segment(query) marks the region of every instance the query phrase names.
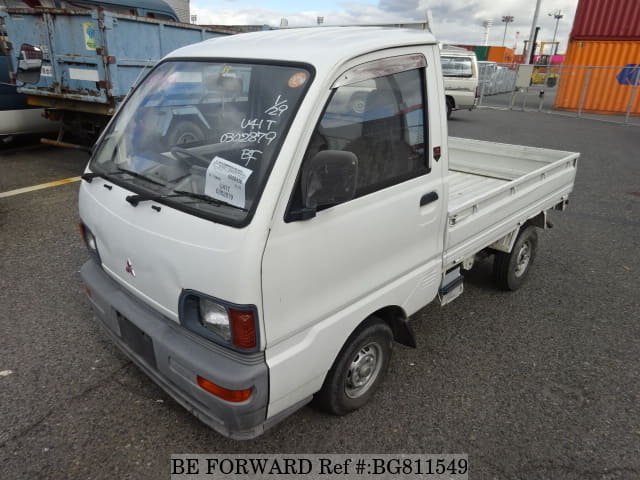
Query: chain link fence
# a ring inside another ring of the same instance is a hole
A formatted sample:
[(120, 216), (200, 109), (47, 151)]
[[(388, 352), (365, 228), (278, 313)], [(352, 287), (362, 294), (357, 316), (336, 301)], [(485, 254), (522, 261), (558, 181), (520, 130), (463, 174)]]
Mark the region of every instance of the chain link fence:
[(581, 118), (591, 118), (623, 124), (640, 126), (640, 65), (634, 64), (616, 67), (548, 65), (523, 65), (499, 64), (492, 62), (479, 62), (479, 107), (544, 112)]

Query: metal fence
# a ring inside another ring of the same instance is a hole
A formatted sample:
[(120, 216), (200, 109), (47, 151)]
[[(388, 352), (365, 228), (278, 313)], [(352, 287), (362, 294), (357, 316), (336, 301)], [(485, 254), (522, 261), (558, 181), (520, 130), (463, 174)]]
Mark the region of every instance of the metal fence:
[(640, 65), (635, 64), (613, 67), (587, 66), (545, 65), (541, 66), (497, 64), (492, 62), (479, 62), (479, 93), (478, 106), (483, 107), (529, 111), (540, 111), (557, 114), (596, 119), (631, 125), (640, 125)]

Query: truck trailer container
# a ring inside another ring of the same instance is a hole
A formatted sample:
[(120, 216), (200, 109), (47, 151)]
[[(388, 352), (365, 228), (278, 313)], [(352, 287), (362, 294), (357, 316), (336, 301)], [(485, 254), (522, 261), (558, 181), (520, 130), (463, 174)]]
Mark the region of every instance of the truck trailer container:
[(13, 79), (17, 84), (19, 92), (27, 95), (29, 105), (56, 109), (63, 114), (63, 122), (72, 131), (86, 130), (89, 135), (96, 135), (103, 127), (135, 83), (148, 72), (155, 63), (171, 51), (183, 46), (233, 33), (222, 28), (211, 29), (179, 22), (135, 15), (95, 7), (86, 9), (32, 8), (10, 8), (0, 11), (0, 19), (7, 33), (2, 46), (9, 60)]

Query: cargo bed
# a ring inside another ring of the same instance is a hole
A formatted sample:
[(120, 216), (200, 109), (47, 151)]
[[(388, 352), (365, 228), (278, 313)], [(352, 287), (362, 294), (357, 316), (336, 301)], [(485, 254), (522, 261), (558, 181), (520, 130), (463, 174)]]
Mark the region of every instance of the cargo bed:
[(577, 153), (449, 137), (448, 209), (447, 228), (445, 240), (444, 265), (448, 269), (515, 230), (523, 221), (566, 200), (573, 187), (577, 165)]

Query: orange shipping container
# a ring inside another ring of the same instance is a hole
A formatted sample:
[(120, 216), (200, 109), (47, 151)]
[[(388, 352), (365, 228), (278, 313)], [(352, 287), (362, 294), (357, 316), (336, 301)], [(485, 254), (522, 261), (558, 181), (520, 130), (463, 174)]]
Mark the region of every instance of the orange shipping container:
[(626, 114), (635, 89), (635, 96), (630, 114), (640, 115), (640, 85), (640, 41), (571, 41), (569, 46), (562, 70), (554, 107), (559, 110), (578, 111), (582, 102), (582, 111), (603, 114)]
[(499, 47), (493, 46), (490, 47), (487, 59), (488, 61), (492, 61), (501, 64), (512, 64), (515, 59), (515, 53), (513, 49), (506, 47)]

